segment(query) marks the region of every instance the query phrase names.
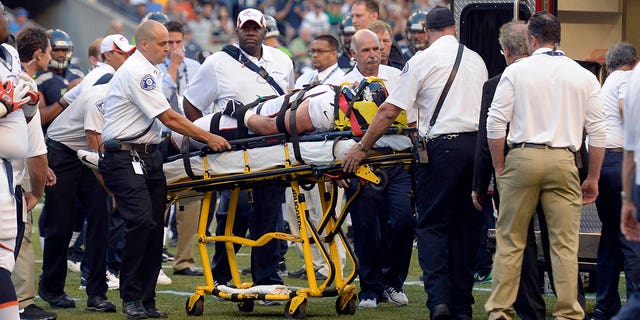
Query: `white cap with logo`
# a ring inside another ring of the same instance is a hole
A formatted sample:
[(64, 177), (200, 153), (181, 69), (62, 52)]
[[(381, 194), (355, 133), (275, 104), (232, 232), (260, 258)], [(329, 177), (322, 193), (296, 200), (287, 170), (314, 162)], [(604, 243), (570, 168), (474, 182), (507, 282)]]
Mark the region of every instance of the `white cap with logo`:
[(113, 34), (107, 36), (102, 40), (100, 48), (102, 54), (103, 53), (111, 51), (115, 51), (121, 53), (127, 53), (132, 54), (136, 49), (136, 47), (130, 44), (124, 36), (120, 34)]
[(238, 14), (237, 21), (237, 27), (240, 28), (248, 21), (252, 21), (256, 23), (263, 29), (265, 25), (265, 21), (264, 16), (261, 11), (254, 9), (250, 8), (248, 9), (243, 10)]

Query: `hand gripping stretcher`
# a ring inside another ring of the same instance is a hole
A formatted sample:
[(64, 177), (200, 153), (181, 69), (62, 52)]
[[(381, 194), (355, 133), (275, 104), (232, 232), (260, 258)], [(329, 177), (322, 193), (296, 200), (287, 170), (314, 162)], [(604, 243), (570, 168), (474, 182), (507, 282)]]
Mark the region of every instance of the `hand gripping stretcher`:
[[(211, 294), (226, 300), (237, 302), (240, 311), (250, 313), (253, 309), (255, 300), (272, 301), (286, 301), (285, 314), (287, 318), (302, 319), (306, 316), (308, 298), (338, 296), (335, 306), (337, 314), (354, 314), (356, 310), (356, 286), (350, 283), (356, 278), (357, 262), (341, 228), (351, 203), (360, 193), (361, 183), (356, 192), (346, 203), (342, 211), (336, 214), (337, 186), (332, 184), (331, 190), (326, 190), (324, 182), (355, 176), (342, 173), (342, 159), (348, 149), (356, 143), (350, 131), (344, 131), (300, 136), (297, 145), (286, 141), (284, 134), (230, 141), (234, 150), (222, 153), (213, 153), (207, 148), (200, 151), (176, 156), (164, 165), (170, 202), (198, 193), (204, 194), (198, 229), (198, 247), (204, 271), (205, 285), (196, 287), (195, 293), (189, 297), (186, 303), (187, 315), (203, 315), (205, 294)], [(267, 233), (255, 241), (232, 234), (239, 192), (261, 184), (275, 182), (291, 187), (300, 236), (276, 232)], [(302, 243), (304, 263), (308, 280), (309, 287), (290, 291), (285, 286), (255, 286), (241, 282), (233, 244), (255, 247), (275, 239)], [(397, 165), (410, 166), (414, 160), (413, 129), (390, 129), (388, 133), (380, 139), (355, 172), (356, 176), (383, 189), (387, 180), (381, 168)], [(206, 236), (207, 220), (210, 207), (215, 201), (214, 190), (232, 190), (224, 236)], [(224, 241), (232, 277), (233, 288), (214, 283), (206, 244), (213, 241)], [(310, 190), (314, 185), (318, 186), (322, 207), (323, 217), (319, 225), (315, 226), (309, 222), (305, 198), (300, 189)], [(318, 285), (310, 249), (312, 242), (325, 244), (318, 247), (330, 270), (329, 277)], [(337, 245), (344, 245), (348, 261), (353, 267), (349, 273), (342, 275)], [(295, 153), (293, 148), (298, 148), (300, 158), (289, 156)]]

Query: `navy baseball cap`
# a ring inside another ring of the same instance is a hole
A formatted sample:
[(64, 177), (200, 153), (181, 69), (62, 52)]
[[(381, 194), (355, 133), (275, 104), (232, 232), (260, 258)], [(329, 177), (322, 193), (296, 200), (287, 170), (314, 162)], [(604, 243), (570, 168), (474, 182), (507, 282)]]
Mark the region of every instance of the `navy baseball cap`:
[(447, 27), (453, 25), (455, 25), (455, 21), (454, 16), (452, 11), (445, 7), (437, 6), (429, 11), (426, 17), (426, 22), (425, 27), (428, 29), (437, 29)]

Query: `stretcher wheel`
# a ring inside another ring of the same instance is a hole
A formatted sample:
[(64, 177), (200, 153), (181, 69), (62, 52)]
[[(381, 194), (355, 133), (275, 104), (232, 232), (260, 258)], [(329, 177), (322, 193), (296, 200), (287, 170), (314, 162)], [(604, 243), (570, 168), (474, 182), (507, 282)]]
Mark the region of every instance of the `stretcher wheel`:
[(243, 313), (248, 313), (253, 312), (255, 304), (255, 301), (253, 300), (246, 300), (239, 303), (238, 304), (238, 310)]
[(373, 184), (372, 182), (371, 186), (374, 190), (378, 191), (382, 191), (383, 190), (387, 187), (389, 180), (388, 174), (384, 171), (380, 169), (374, 170), (374, 174), (379, 178), (380, 178), (380, 182), (377, 184)]
[(188, 298), (186, 302), (185, 309), (188, 316), (200, 316), (203, 314), (204, 308), (204, 298), (205, 297), (201, 296), (196, 301), (191, 309), (190, 307), (189, 309), (189, 303), (190, 299)]
[[(293, 312), (290, 311), (290, 307), (292, 303), (293, 299), (287, 302), (286, 306), (285, 307), (285, 315), (287, 319), (304, 319), (306, 315), (307, 311), (307, 300), (303, 298), (299, 299), (304, 299), (303, 300)], [(298, 297), (294, 298), (295, 299), (300, 297)]]
[(344, 298), (340, 296), (337, 298), (335, 306), (337, 314), (342, 315), (354, 315), (356, 311), (356, 297), (354, 294), (343, 308), (341, 305), (341, 300)]

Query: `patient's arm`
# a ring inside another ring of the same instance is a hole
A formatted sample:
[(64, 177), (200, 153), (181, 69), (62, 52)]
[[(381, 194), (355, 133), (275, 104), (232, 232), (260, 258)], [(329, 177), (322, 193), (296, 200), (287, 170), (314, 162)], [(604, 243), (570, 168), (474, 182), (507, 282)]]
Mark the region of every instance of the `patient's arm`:
[[(260, 135), (270, 135), (279, 133), (276, 123), (276, 118), (273, 118), (254, 114), (248, 117), (246, 124), (249, 129)], [(315, 129), (311, 121), (309, 114), (309, 99), (305, 99), (299, 106), (295, 114), (296, 119), (296, 130), (298, 134), (310, 132), (313, 132)], [(291, 133), (290, 122), (291, 110), (287, 110), (285, 114), (285, 126), (288, 133)]]

